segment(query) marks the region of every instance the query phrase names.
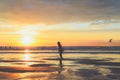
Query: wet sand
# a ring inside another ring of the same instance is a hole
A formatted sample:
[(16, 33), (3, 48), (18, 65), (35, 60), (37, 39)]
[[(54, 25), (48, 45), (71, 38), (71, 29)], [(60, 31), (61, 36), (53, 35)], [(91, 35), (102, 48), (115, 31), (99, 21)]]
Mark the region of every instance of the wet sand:
[(0, 80), (119, 80), (120, 78), (120, 55), (118, 54), (83, 54), (63, 54), (63, 61), (61, 66), (59, 63), (59, 58), (58, 54), (32, 54), (26, 53), (28, 54), (1, 54), (0, 59)]

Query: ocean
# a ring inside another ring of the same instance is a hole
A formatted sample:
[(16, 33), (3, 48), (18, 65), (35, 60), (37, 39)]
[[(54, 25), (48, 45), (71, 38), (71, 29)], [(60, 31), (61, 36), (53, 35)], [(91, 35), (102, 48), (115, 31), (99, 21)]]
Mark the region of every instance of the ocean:
[(64, 50), (62, 64), (60, 62), (59, 55), (58, 51), (56, 47), (40, 47), (32, 49), (1, 49), (0, 52), (0, 80), (119, 80), (120, 78), (120, 47), (80, 47), (76, 46), (78, 47), (64, 47)]

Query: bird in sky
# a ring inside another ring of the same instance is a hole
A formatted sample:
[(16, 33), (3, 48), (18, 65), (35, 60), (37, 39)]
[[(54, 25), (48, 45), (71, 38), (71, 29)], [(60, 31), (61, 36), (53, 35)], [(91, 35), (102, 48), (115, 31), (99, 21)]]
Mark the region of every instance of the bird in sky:
[(109, 39), (110, 44), (112, 41), (112, 39)]

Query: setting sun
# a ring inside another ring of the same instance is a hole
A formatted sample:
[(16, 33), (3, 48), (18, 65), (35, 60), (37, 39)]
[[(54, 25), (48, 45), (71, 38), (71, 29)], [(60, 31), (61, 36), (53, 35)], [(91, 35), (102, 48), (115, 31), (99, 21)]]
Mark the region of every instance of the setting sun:
[(27, 45), (27, 46), (32, 44), (34, 41), (32, 37), (30, 36), (24, 36), (24, 38), (23, 36), (21, 40), (22, 44)]

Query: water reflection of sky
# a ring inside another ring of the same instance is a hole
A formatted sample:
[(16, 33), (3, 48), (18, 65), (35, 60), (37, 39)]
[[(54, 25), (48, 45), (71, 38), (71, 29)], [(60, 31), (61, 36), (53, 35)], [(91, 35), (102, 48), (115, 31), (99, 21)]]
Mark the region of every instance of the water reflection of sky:
[(99, 80), (97, 79), (104, 80), (119, 80), (120, 72), (120, 62), (120, 55), (118, 54), (63, 54), (64, 59), (63, 60), (63, 69), (60, 68), (59, 63), (59, 58), (58, 54), (50, 54), (52, 53), (44, 54), (40, 53), (39, 55), (38, 53), (32, 54), (28, 51), (30, 50), (26, 50), (24, 53), (20, 54), (15, 53), (11, 54), (1, 54), (0, 59), (0, 79), (5, 79), (9, 80), (13, 79), (24, 80), (33, 80), (37, 79), (44, 80), (81, 80)]

